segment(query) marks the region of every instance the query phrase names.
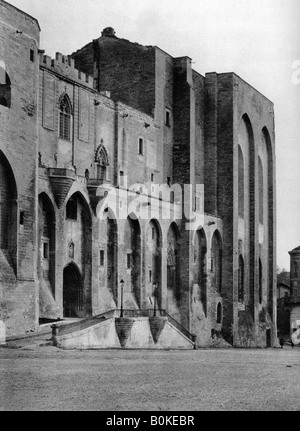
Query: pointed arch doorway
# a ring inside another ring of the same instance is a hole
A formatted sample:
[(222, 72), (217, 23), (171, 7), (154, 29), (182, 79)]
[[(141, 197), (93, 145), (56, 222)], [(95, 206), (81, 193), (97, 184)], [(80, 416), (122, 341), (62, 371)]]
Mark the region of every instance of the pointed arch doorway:
[(71, 263), (65, 267), (63, 273), (63, 309), (64, 317), (82, 317), (83, 312), (84, 308), (83, 299), (82, 278), (80, 272), (78, 268), (74, 263)]

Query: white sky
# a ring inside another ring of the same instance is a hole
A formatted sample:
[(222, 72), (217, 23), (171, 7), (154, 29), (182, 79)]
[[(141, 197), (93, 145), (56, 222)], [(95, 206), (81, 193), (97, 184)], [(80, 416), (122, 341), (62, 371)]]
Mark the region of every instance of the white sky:
[(41, 27), (41, 49), (45, 49), (47, 55), (54, 57), (56, 51), (67, 55), (100, 36), (102, 29), (109, 26), (115, 29), (117, 36), (145, 45), (157, 45), (174, 57), (185, 56), (192, 57), (194, 69), (203, 75), (207, 72), (235, 72), (250, 84), (274, 102), (275, 106), (277, 169), (277, 189), (278, 265), (289, 270), (289, 258), (288, 251), (300, 245), (300, 85), (292, 82), (293, 62), (300, 60), (300, 0), (92, 0), (10, 0), (9, 2), (25, 12), (37, 18)]

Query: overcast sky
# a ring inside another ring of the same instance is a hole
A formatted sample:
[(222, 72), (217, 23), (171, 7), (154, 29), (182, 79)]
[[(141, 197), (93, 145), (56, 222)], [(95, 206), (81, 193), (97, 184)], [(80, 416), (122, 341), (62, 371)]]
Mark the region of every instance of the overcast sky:
[(298, 84), (293, 83), (293, 63), (298, 60), (300, 70), (300, 0), (90, 0), (9, 0), (10, 3), (38, 19), (41, 29), (41, 49), (45, 49), (47, 55), (54, 57), (55, 52), (69, 54), (100, 36), (102, 29), (109, 26), (114, 28), (117, 36), (145, 45), (156, 45), (175, 57), (187, 55), (193, 59), (193, 69), (202, 74), (215, 71), (219, 73), (233, 71), (275, 103), (277, 171), (277, 197), (278, 265), (289, 270), (289, 258), (288, 251), (300, 245), (300, 75)]

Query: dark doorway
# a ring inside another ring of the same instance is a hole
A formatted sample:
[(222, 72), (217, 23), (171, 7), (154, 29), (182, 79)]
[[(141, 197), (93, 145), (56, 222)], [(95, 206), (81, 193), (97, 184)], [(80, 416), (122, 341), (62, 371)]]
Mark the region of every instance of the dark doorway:
[(271, 347), (271, 331), (272, 330), (268, 329), (266, 331), (266, 347)]
[(64, 269), (63, 276), (63, 301), (64, 317), (82, 317), (83, 309), (83, 297), (82, 282), (80, 272), (75, 264), (70, 264)]

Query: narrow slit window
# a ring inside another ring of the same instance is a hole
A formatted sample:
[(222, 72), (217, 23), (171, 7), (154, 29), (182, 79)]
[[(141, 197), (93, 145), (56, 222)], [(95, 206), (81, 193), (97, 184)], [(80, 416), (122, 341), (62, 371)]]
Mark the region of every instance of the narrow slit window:
[(165, 113), (165, 124), (168, 128), (169, 127), (171, 126), (171, 114), (170, 110), (167, 109)]
[(105, 259), (104, 250), (100, 250), (100, 267), (104, 267), (104, 263)]
[(144, 155), (144, 140), (141, 138), (139, 138), (139, 144), (138, 151), (139, 155)]
[(124, 171), (120, 171), (120, 186), (124, 186)]
[(131, 269), (131, 254), (129, 253), (127, 253), (127, 269)]
[(22, 210), (20, 213), (20, 226), (24, 226), (25, 216), (25, 214)]
[(49, 259), (49, 243), (45, 242), (44, 244), (43, 242), (43, 258), (45, 259)]

